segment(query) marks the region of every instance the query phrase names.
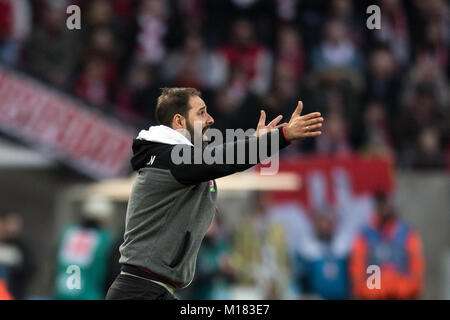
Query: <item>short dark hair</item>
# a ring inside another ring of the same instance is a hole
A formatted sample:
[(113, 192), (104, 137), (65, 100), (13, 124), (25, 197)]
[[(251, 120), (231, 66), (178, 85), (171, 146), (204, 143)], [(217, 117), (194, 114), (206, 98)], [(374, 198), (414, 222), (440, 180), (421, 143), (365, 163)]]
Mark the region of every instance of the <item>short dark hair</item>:
[(383, 191), (377, 191), (376, 193), (375, 191), (374, 197), (377, 204), (379, 204), (389, 202), (389, 194), (387, 192)]
[(201, 97), (201, 92), (194, 88), (161, 88), (162, 92), (157, 100), (157, 104), (155, 112), (155, 118), (158, 123), (162, 125), (171, 126), (173, 118), (176, 114), (180, 114), (187, 118), (190, 107), (189, 104), (189, 98), (192, 96), (196, 96)]

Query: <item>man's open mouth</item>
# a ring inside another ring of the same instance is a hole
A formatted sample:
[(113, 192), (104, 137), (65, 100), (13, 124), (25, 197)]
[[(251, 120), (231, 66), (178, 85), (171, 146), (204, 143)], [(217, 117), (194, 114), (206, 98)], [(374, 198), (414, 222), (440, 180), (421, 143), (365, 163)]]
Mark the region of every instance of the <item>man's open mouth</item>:
[(207, 141), (210, 139), (206, 136), (206, 132), (211, 128), (209, 127), (205, 127), (202, 131), (202, 139), (203, 141)]

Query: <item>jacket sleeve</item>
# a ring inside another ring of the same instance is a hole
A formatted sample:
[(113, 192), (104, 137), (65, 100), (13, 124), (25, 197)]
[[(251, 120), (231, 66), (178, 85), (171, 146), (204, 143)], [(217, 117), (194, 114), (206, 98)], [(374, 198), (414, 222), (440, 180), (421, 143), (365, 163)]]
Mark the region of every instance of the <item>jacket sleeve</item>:
[(396, 291), (398, 297), (403, 299), (416, 298), (420, 293), (423, 287), (423, 275), (425, 266), (422, 247), (422, 243), (420, 237), (417, 232), (411, 230), (407, 237), (405, 245), (409, 263), (408, 268), (408, 272), (405, 274), (399, 274), (397, 277), (397, 282)]
[[(208, 146), (203, 150), (197, 147), (192, 147), (185, 145), (181, 148), (174, 150), (179, 145), (172, 147), (172, 154), (170, 162), (170, 170), (172, 174), (181, 184), (192, 185), (222, 177), (248, 169), (260, 162), (265, 160), (276, 154), (290, 143), (286, 138), (281, 128), (258, 137), (246, 137), (240, 140), (223, 144)], [(181, 159), (189, 159), (180, 163), (173, 159), (174, 155)], [(278, 147), (272, 144), (275, 140), (278, 144)], [(203, 156), (198, 155), (210, 155), (210, 159)], [(214, 162), (211, 159), (220, 160)]]
[(367, 242), (363, 236), (359, 235), (355, 240), (350, 258), (349, 270), (351, 281), (353, 294), (356, 299), (408, 299), (417, 298), (423, 286), (424, 259), (423, 257), (421, 240), (417, 233), (411, 231), (408, 235), (405, 244), (405, 249), (408, 255), (409, 267), (408, 273), (400, 273), (393, 268), (386, 265), (381, 266), (381, 288), (376, 290), (369, 289), (366, 283), (369, 275), (366, 274), (368, 250)]
[(368, 298), (367, 294), (366, 283), (366, 276), (367, 257), (368, 251), (367, 244), (362, 234), (359, 234), (355, 239), (353, 243), (352, 250), (350, 255), (349, 264), (349, 273), (351, 285), (352, 293), (355, 298), (360, 299)]
[(368, 246), (365, 238), (361, 233), (355, 238), (349, 261), (349, 272), (351, 283), (352, 295), (357, 299), (386, 299), (386, 293), (383, 288), (374, 290), (369, 289), (367, 284), (368, 276), (369, 276), (366, 272), (368, 264), (367, 262), (368, 258)]

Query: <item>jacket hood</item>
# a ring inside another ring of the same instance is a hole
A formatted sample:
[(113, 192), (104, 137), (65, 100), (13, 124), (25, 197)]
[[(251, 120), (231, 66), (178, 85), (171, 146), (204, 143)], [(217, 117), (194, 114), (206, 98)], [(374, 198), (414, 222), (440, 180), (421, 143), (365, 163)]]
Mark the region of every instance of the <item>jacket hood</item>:
[(131, 160), (131, 163), (133, 170), (138, 170), (141, 168), (146, 166), (149, 160), (149, 155), (152, 153), (157, 154), (160, 147), (166, 149), (168, 145), (186, 144), (192, 146), (192, 143), (184, 136), (179, 132), (169, 127), (162, 125), (150, 127), (148, 130), (141, 130), (132, 145), (133, 156)]

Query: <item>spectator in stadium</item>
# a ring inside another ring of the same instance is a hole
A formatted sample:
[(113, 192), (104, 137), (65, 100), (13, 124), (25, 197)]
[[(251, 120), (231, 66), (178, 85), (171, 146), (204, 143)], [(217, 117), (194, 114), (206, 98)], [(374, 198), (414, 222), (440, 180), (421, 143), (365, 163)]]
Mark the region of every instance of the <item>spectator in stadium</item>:
[[(82, 216), (80, 221), (70, 225), (65, 228), (62, 233), (59, 242), (56, 259), (56, 272), (54, 284), (54, 298), (64, 300), (103, 300), (106, 294), (107, 289), (111, 283), (113, 278), (117, 275), (119, 268), (116, 258), (116, 252), (113, 251), (114, 241), (113, 237), (108, 227), (111, 221), (111, 216), (113, 212), (113, 205), (109, 199), (103, 197), (93, 196), (88, 199), (84, 202)], [(75, 266), (79, 268), (80, 286), (77, 290), (68, 286), (69, 277), (73, 275), (68, 272), (70, 266)]]
[(226, 66), (223, 59), (220, 59), (218, 55), (214, 54), (205, 48), (201, 35), (197, 33), (189, 33), (186, 37), (182, 48), (169, 54), (163, 65), (163, 78), (170, 84), (181, 87), (194, 87), (202, 90), (209, 89), (217, 89), (223, 86), (226, 80)]
[[(392, 203), (392, 199), (388, 194), (380, 193), (375, 196), (376, 204), (376, 211), (369, 223), (363, 227), (353, 244), (349, 265), (349, 270), (353, 296), (358, 299), (418, 299), (423, 289), (424, 275), (424, 259), (421, 240), (419, 234), (402, 219), (396, 213)], [(371, 264), (380, 267), (380, 288), (369, 288), (367, 284), (368, 276), (367, 269)]]
[(299, 85), (300, 81), (294, 69), (288, 64), (284, 62), (279, 62), (276, 64), (273, 85), (273, 92), (275, 95), (275, 100), (270, 107), (274, 108), (279, 109), (279, 114), (283, 114), (284, 116), (288, 116), (287, 110), (287, 106), (292, 105), (295, 101), (295, 96), (298, 94), (300, 87)]
[[(2, 211), (0, 214), (0, 278), (5, 286), (4, 290), (10, 293), (11, 297), (15, 299), (25, 299), (27, 296), (27, 290), (30, 282), (35, 272), (35, 266), (33, 257), (26, 243), (23, 238), (23, 221), (20, 215), (13, 211)], [(7, 298), (7, 292), (4, 293)]]
[(318, 110), (325, 114), (335, 112), (340, 114), (340, 116), (344, 116), (351, 129), (356, 128), (360, 120), (360, 105), (362, 89), (362, 83), (358, 81), (359, 73), (353, 80), (346, 77), (342, 77), (342, 73), (338, 70), (334, 69), (328, 69), (323, 72), (310, 74), (306, 77), (304, 85), (302, 86), (305, 99), (313, 110)]
[(425, 33), (424, 40), (422, 45), (418, 47), (417, 58), (424, 56), (428, 57), (434, 61), (440, 70), (446, 70), (449, 63), (448, 58), (449, 50), (448, 48), (450, 43), (446, 43), (444, 37), (444, 30), (441, 29), (441, 25), (436, 21), (430, 21), (426, 26), (424, 31)]
[(116, 21), (116, 17), (114, 9), (114, 1), (102, 0), (94, 0), (92, 1), (88, 1), (88, 4), (83, 8), (86, 8), (86, 21), (85, 19), (86, 27), (86, 31), (87, 35), (90, 35), (94, 29), (101, 28), (107, 28), (113, 31), (117, 28)]
[(420, 141), (418, 138), (425, 128), (430, 127), (436, 129), (437, 139), (437, 147), (441, 150), (443, 149), (442, 142), (439, 137), (447, 130), (448, 126), (446, 122), (448, 116), (439, 106), (437, 99), (433, 92), (434, 88), (426, 85), (418, 85), (415, 89), (413, 93), (414, 98), (410, 100), (410, 104), (406, 105), (405, 112), (400, 122), (401, 131), (398, 132), (402, 139), (402, 163), (406, 165), (409, 163), (409, 157), (411, 153), (422, 152), (416, 147), (425, 146), (421, 143), (416, 143)]
[(292, 261), (288, 251), (288, 246), (284, 228), (280, 222), (272, 220), (268, 215), (269, 205), (269, 195), (264, 192), (255, 192), (252, 198), (252, 210), (250, 216), (243, 216), (237, 224), (233, 239), (232, 264), (236, 272), (236, 276), (237, 286), (243, 287), (252, 288), (254, 292), (254, 296), (264, 299), (281, 299), (289, 297), (292, 280)]
[(297, 12), (298, 0), (276, 0), (277, 8), (276, 6), (278, 19), (282, 22), (287, 24), (290, 23), (294, 22), (297, 17)]
[(409, 40), (409, 34), (408, 30), (409, 26), (407, 15), (403, 6), (403, 2), (399, 0), (382, 0), (380, 2), (381, 20), (383, 24), (382, 28), (373, 31), (373, 34), (378, 42), (386, 44), (391, 48), (399, 64), (404, 66), (408, 63), (410, 58)]
[[(272, 56), (269, 50), (255, 39), (254, 31), (254, 27), (250, 21), (243, 19), (238, 19), (233, 24), (231, 28), (231, 34), (230, 41), (219, 48), (219, 53), (226, 63), (230, 78), (234, 80), (237, 73), (240, 79), (242, 78), (244, 85), (243, 90), (252, 92), (258, 95), (265, 93), (269, 89), (270, 83), (270, 74), (272, 70)], [(233, 80), (229, 81), (233, 85)]]
[(283, 27), (278, 31), (277, 38), (277, 46), (275, 58), (276, 58), (276, 64), (282, 64), (289, 68), (293, 74), (294, 80), (298, 82), (302, 81), (304, 76), (305, 70), (306, 65), (305, 60), (306, 59), (304, 49), (301, 41), (301, 37), (300, 33), (296, 30), (294, 26), (288, 25)]
[(433, 170), (445, 168), (447, 161), (441, 141), (442, 139), (440, 132), (437, 127), (432, 126), (423, 128), (418, 135), (416, 141), (414, 148), (410, 154), (408, 154), (409, 164), (412, 168), (417, 169), (422, 169)]
[(227, 128), (237, 128), (239, 127), (238, 123), (240, 123), (238, 108), (239, 107), (234, 98), (233, 99), (228, 91), (219, 91), (215, 96), (215, 100), (212, 108), (217, 116), (217, 120), (215, 120), (215, 127), (220, 130), (224, 133)]
[(317, 139), (316, 146), (316, 150), (319, 154), (338, 155), (342, 155), (349, 154), (351, 150), (351, 147), (348, 135), (348, 126), (341, 112), (337, 111), (332, 112), (328, 113), (327, 118), (327, 125), (324, 129), (323, 134)]
[(82, 71), (76, 80), (76, 92), (77, 96), (93, 106), (106, 111), (110, 111), (110, 102), (114, 91), (116, 75), (115, 69), (110, 67), (107, 61), (104, 60), (97, 56), (92, 56), (87, 59), (82, 69)]
[(66, 26), (66, 12), (64, 7), (45, 4), (45, 9), (41, 13), (38, 24), (34, 27), (24, 50), (24, 66), (25, 71), (61, 89), (67, 90), (71, 89), (71, 74), (75, 67), (80, 54), (81, 47), (77, 46), (79, 33), (69, 31)]
[(334, 239), (337, 222), (335, 212), (328, 208), (323, 208), (320, 210), (316, 210), (312, 217), (313, 221), (314, 235), (309, 244), (309, 249), (304, 252), (299, 252), (296, 256), (296, 280), (300, 282), (303, 297), (314, 297), (324, 299), (346, 299), (350, 297), (349, 282), (347, 271), (348, 255), (340, 254), (336, 248)]
[(176, 5), (178, 10), (183, 18), (179, 21), (183, 24), (179, 27), (189, 30), (201, 30), (203, 24), (206, 17), (205, 6), (207, 5), (204, 0), (179, 0)]
[(361, 71), (363, 66), (362, 63), (362, 57), (359, 53), (355, 45), (349, 37), (347, 28), (344, 23), (338, 20), (331, 20), (326, 24), (324, 36), (322, 42), (311, 52), (311, 68), (314, 70), (320, 70), (332, 68), (347, 69), (354, 71)]
[(32, 11), (28, 0), (0, 0), (0, 64), (3, 64), (15, 67), (18, 63), (21, 56), (21, 51), (25, 41), (31, 30), (32, 24)]
[(404, 89), (402, 93), (403, 104), (410, 105), (414, 103), (415, 96), (418, 87), (426, 88), (429, 93), (433, 96), (436, 101), (438, 109), (448, 113), (450, 98), (448, 88), (449, 83), (445, 73), (439, 66), (436, 60), (428, 56), (420, 56), (411, 67), (404, 82)]
[[(448, 46), (450, 42), (450, 16), (449, 14), (450, 10), (449, 6), (448, 1), (442, 0), (431, 0), (429, 1), (414, 1), (414, 6), (418, 9), (419, 13), (418, 12), (419, 19), (416, 19), (420, 22), (418, 24), (422, 26), (430, 23), (439, 25), (437, 26), (441, 31), (442, 38), (444, 43)], [(422, 34), (418, 34), (417, 37), (422, 36)]]
[(115, 98), (116, 105), (115, 112), (119, 118), (129, 123), (133, 123), (137, 126), (148, 125), (149, 122), (154, 122), (155, 104), (160, 91), (157, 81), (157, 74), (155, 74), (155, 69), (150, 65), (138, 63), (137, 62), (132, 64), (128, 72), (125, 83), (123, 83), (119, 89)]
[(329, 6), (330, 12), (327, 20), (337, 20), (341, 22), (346, 26), (348, 31), (349, 37), (354, 44), (359, 47), (363, 44), (362, 34), (363, 26), (360, 19), (356, 17), (355, 12), (355, 5), (352, 0), (333, 0)]
[(357, 135), (360, 140), (360, 144), (362, 151), (368, 154), (388, 158), (393, 160), (395, 157), (393, 146), (392, 135), (386, 111), (389, 110), (381, 101), (375, 99), (370, 101), (364, 109), (363, 117), (363, 121), (361, 124), (361, 130), (357, 131), (355, 129), (355, 135)]
[(248, 94), (243, 101), (243, 102), (238, 114), (243, 116), (234, 124), (245, 129), (251, 128), (254, 125), (249, 120), (256, 117), (262, 106), (268, 118), (274, 118), (281, 114), (285, 119), (289, 117), (289, 106), (295, 104), (296, 98), (300, 89), (299, 81), (296, 77), (296, 72), (294, 68), (285, 61), (280, 61), (276, 63), (273, 84), (271, 90), (261, 96), (257, 96), (253, 94)]
[(97, 29), (93, 29), (87, 42), (88, 43), (83, 54), (84, 59), (81, 74), (75, 80), (75, 86), (77, 95), (91, 104), (102, 109), (106, 109), (107, 105), (112, 103), (114, 96), (114, 92), (117, 91), (119, 75), (119, 65), (118, 60), (121, 50), (121, 46), (114, 35), (111, 30), (105, 27), (98, 27)]
[(122, 25), (126, 25), (126, 24), (130, 23), (133, 18), (134, 9), (134, 5), (135, 1), (131, 0), (114, 0), (113, 3), (115, 13), (117, 18), (120, 19)]
[(246, 102), (248, 98), (256, 96), (249, 90), (249, 83), (246, 71), (243, 67), (239, 66), (235, 66), (228, 69), (228, 79), (226, 84), (223, 89), (227, 94), (229, 98), (238, 109), (239, 110), (243, 110)]
[(401, 87), (400, 82), (398, 77), (399, 73), (399, 68), (394, 55), (390, 49), (386, 47), (378, 47), (370, 52), (368, 71), (366, 75), (366, 86), (365, 99), (368, 103), (371, 100), (375, 99), (383, 103), (383, 105), (392, 117), (397, 118), (398, 115), (399, 95)]
[(310, 58), (310, 63), (311, 71), (305, 79), (304, 88), (305, 100), (311, 108), (320, 110), (324, 113), (335, 111), (343, 113), (350, 124), (357, 123), (361, 96), (364, 87), (363, 70), (363, 58), (350, 38), (348, 34), (347, 27), (340, 20), (330, 20), (325, 26), (324, 34), (322, 41), (313, 48)]
[(160, 0), (141, 0), (137, 14), (136, 21), (138, 26), (137, 43), (135, 54), (137, 61), (154, 65), (159, 64), (166, 55), (166, 49), (164, 41), (167, 31), (167, 19), (169, 18), (170, 12), (166, 1)]
[(116, 77), (119, 70), (118, 59), (121, 53), (122, 49), (121, 43), (119, 42), (117, 38), (111, 30), (111, 29), (104, 27), (99, 27), (92, 30), (87, 41), (87, 45), (83, 54), (84, 57), (88, 57), (93, 56), (97, 57), (105, 61), (108, 65), (110, 69), (113, 69)]

